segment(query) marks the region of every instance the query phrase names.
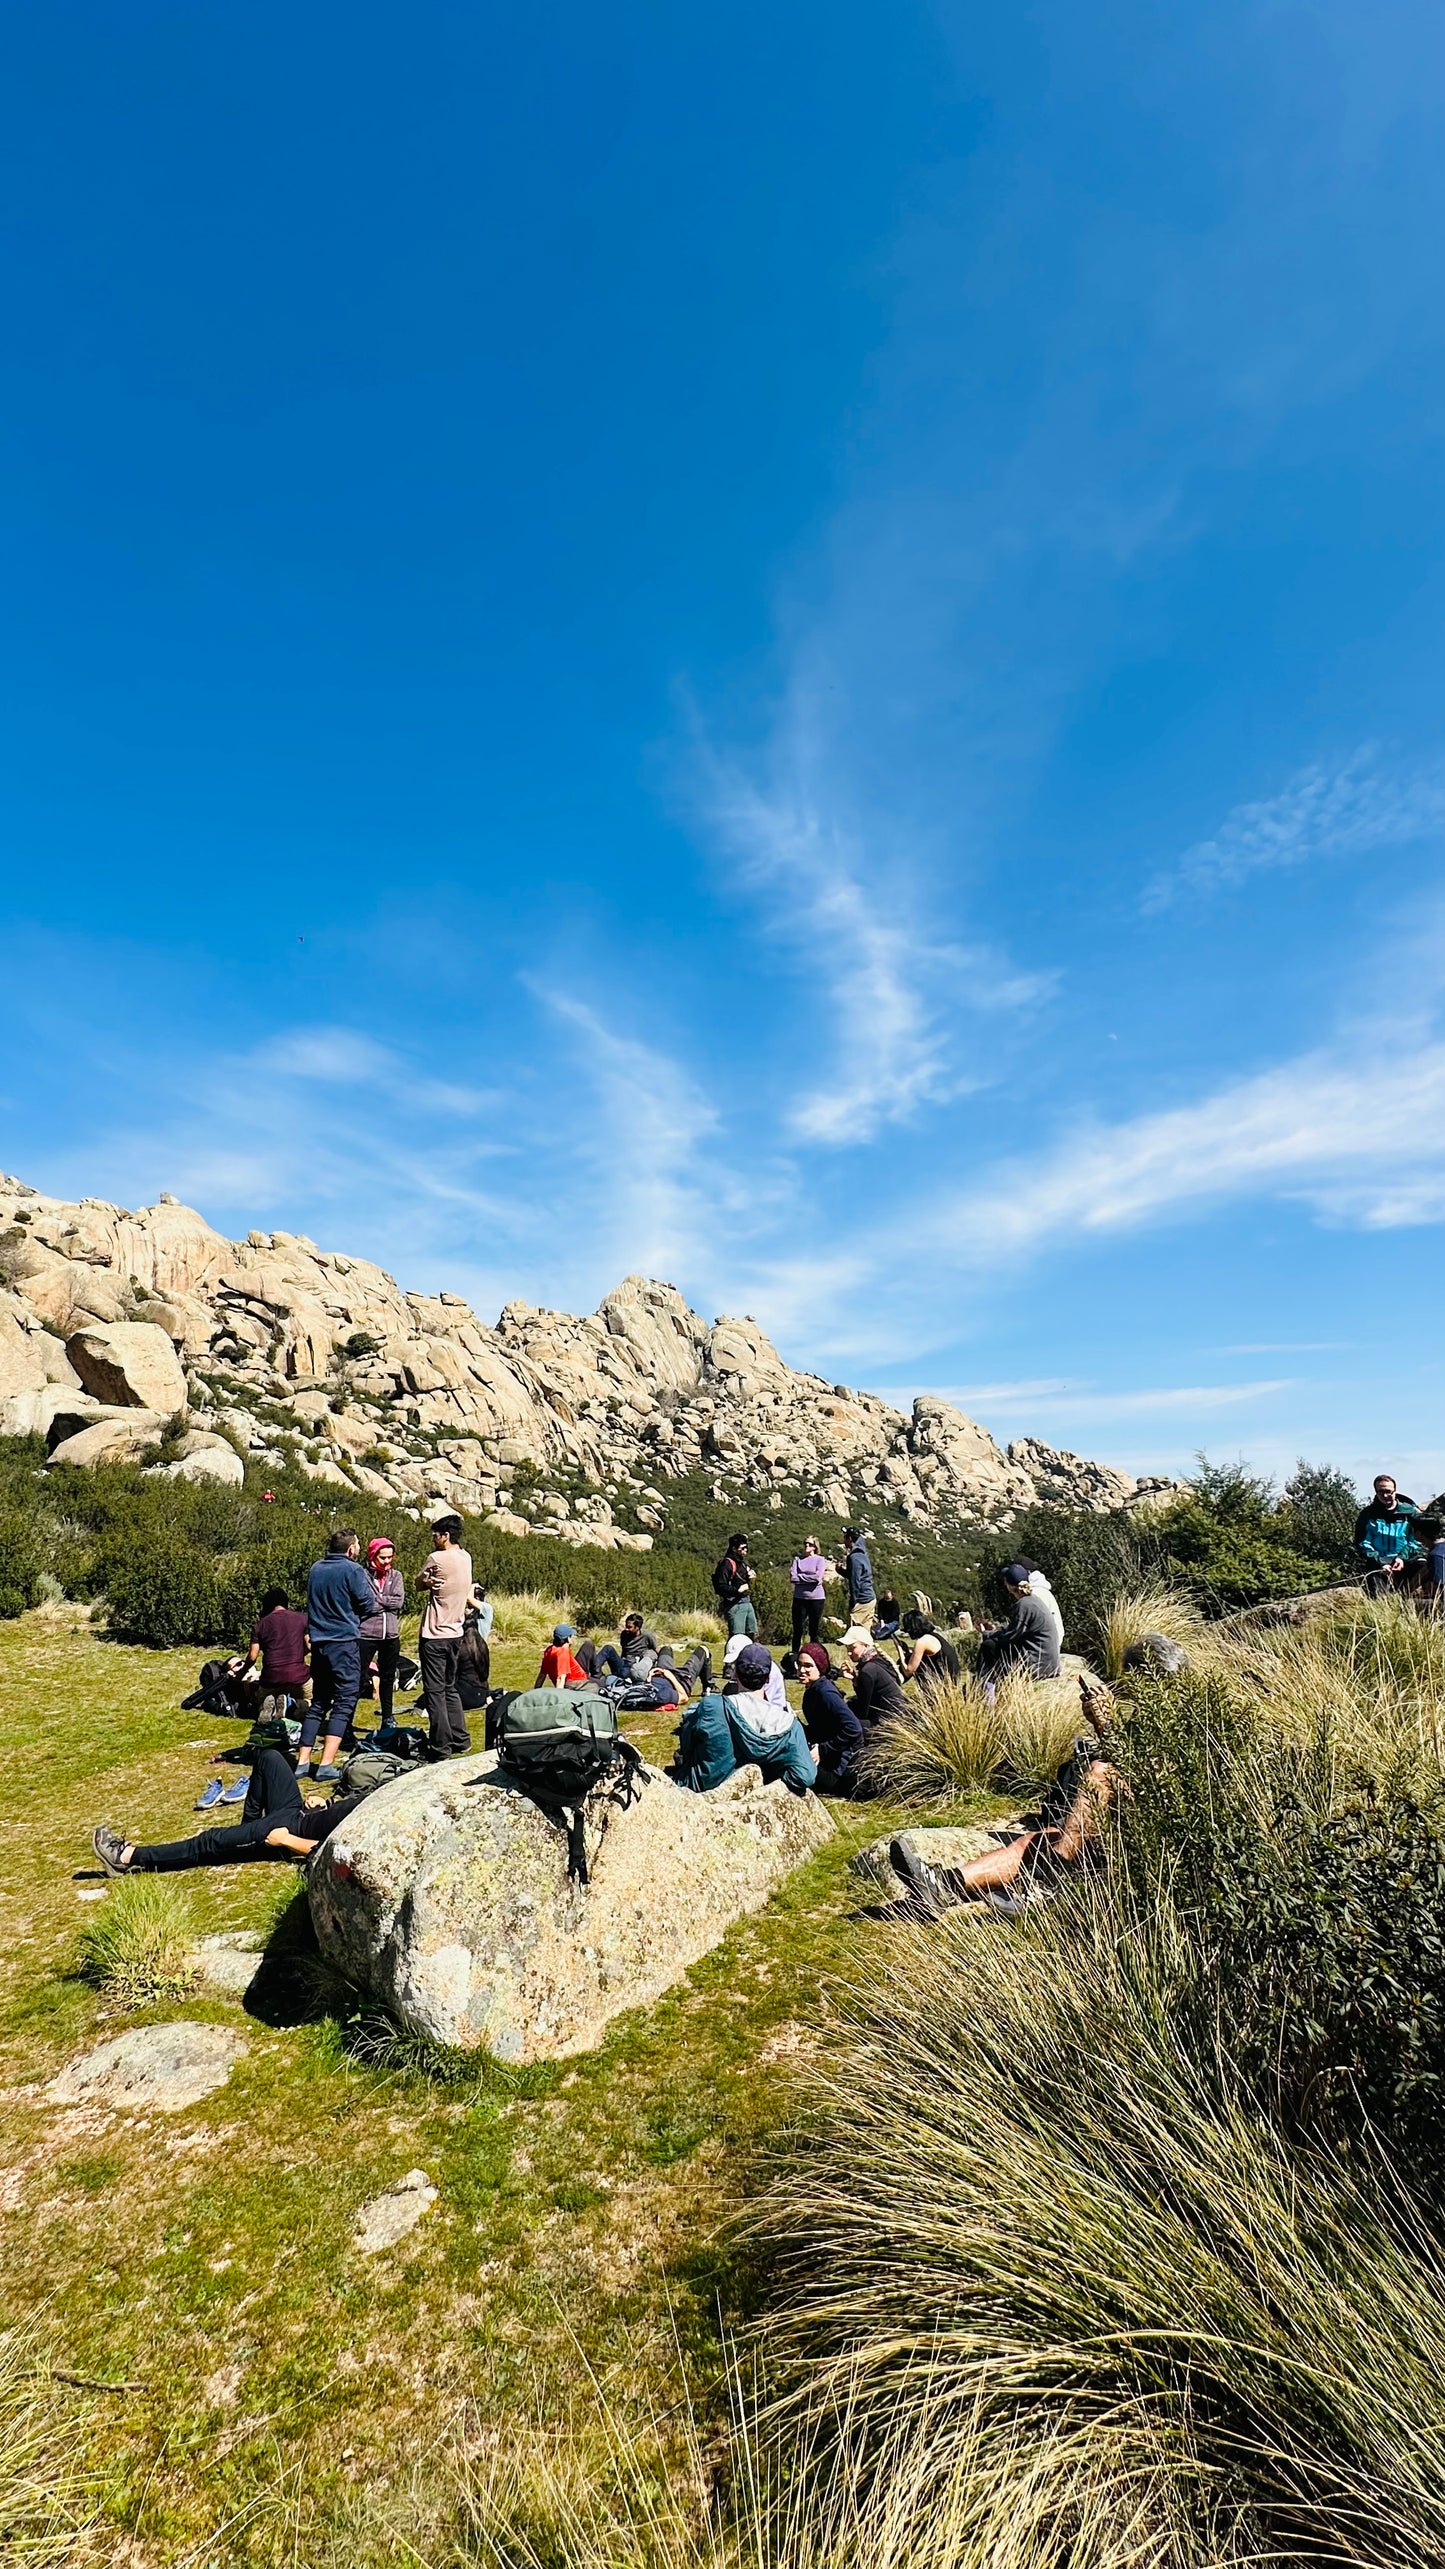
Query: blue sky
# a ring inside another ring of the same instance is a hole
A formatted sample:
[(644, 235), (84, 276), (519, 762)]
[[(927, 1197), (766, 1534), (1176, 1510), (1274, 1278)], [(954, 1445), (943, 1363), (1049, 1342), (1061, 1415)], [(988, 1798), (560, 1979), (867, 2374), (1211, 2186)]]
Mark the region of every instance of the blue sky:
[(1435, 1288), (1445, 1216), (1445, 725), (1442, 721), (1445, 105), (1438, 13), (1418, 0), (1222, 0), (1212, 9), (737, 0), (735, 7), (169, 6), (52, 4), (8, 13), (0, 85), (3, 954), (0, 1163), (49, 1190), (142, 1202), (169, 1186), (228, 1229), (281, 1225), (383, 1260), (407, 1283), (586, 1308), (632, 1268), (672, 1277), (705, 1312), (752, 1311), (794, 1360), (892, 1393), (945, 1388), (993, 1427), (1168, 1471), (1201, 1446), (1286, 1471), (1296, 1454), (1445, 1483)]

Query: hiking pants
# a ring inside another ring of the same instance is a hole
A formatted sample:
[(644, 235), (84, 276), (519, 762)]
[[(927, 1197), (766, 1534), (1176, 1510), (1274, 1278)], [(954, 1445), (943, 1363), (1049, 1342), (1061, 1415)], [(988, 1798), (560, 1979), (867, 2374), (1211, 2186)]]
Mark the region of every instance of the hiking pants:
[(729, 1609), (727, 1621), (729, 1639), (741, 1635), (753, 1639), (758, 1634), (758, 1620), (754, 1606), (749, 1598), (741, 1598)]
[(428, 1720), (430, 1746), (434, 1755), (466, 1754), (472, 1746), (456, 1681), (461, 1645), (461, 1636), (444, 1639), (422, 1639), (419, 1644), (424, 1702)]
[(265, 1749), (256, 1754), (242, 1818), (238, 1823), (211, 1828), (181, 1841), (136, 1847), (128, 1872), (171, 1872), (254, 1860), (295, 1861), (291, 1851), (266, 1845), (267, 1834), (280, 1826), (318, 1843), (355, 1807), (362, 1796), (342, 1796), (315, 1810), (305, 1809), (297, 1779), (288, 1759), (279, 1750)]
[(353, 1722), (360, 1686), (361, 1643), (357, 1638), (312, 1642), (313, 1702), (303, 1716), (300, 1745), (308, 1750), (314, 1743), (324, 1720), (326, 1737), (344, 1737)]
[(400, 1654), (400, 1637), (374, 1637), (362, 1636), (359, 1649), (360, 1677), (363, 1684), (369, 1684), (372, 1669), (375, 1668), (375, 1681), (383, 1725), (391, 1724), (393, 1717), (395, 1683)]
[(802, 1644), (805, 1622), (808, 1640), (816, 1642), (820, 1638), (824, 1601), (823, 1597), (811, 1598), (794, 1591), (792, 1598), (792, 1650), (795, 1656)]

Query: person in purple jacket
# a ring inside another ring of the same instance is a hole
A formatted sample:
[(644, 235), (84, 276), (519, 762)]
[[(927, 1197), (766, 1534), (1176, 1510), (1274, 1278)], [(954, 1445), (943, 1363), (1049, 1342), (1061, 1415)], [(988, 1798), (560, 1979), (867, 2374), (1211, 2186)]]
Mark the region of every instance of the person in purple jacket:
[(810, 1535), (805, 1539), (802, 1551), (790, 1564), (792, 1615), (792, 1651), (795, 1658), (803, 1640), (805, 1625), (808, 1639), (815, 1642), (819, 1639), (825, 1596), (826, 1564), (817, 1539)]

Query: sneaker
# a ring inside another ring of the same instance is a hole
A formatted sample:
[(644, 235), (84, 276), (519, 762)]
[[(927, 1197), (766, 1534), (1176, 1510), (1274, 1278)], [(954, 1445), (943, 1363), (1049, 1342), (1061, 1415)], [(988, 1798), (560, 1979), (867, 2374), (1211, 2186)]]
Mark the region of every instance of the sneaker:
[(889, 1860), (891, 1868), (904, 1884), (917, 1914), (936, 1920), (953, 1901), (939, 1874), (920, 1857), (903, 1837), (895, 1837), (890, 1841)]
[(332, 1764), (324, 1764), (313, 1769), (312, 1780), (319, 1784), (333, 1784), (341, 1781), (341, 1769)]
[(92, 1836), (93, 1850), (107, 1873), (111, 1875), (119, 1875), (129, 1870), (122, 1862), (126, 1840), (112, 1828), (102, 1825), (95, 1827)]
[(243, 1774), (239, 1776), (225, 1786), (219, 1796), (219, 1802), (223, 1807), (242, 1803), (246, 1800), (249, 1789), (249, 1777)]
[(224, 1788), (221, 1778), (213, 1778), (207, 1782), (201, 1795), (194, 1804), (195, 1810), (204, 1812), (211, 1809), (222, 1799)]

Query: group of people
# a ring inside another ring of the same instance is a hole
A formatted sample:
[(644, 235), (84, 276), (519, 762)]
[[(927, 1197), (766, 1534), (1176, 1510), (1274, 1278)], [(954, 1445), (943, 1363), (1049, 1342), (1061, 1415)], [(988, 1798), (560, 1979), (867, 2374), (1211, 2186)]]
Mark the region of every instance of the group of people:
[[(327, 1784), (338, 1779), (340, 1754), (363, 1692), (379, 1701), (382, 1733), (394, 1727), (405, 1589), (392, 1538), (378, 1535), (363, 1548), (355, 1531), (340, 1528), (329, 1537), (326, 1553), (308, 1571), (305, 1608), (293, 1606), (283, 1590), (268, 1590), (251, 1636), (243, 1668), (258, 1671), (263, 1701), (294, 1706), (301, 1723), (296, 1772)], [(419, 1646), (420, 1676), (432, 1755), (463, 1755), (471, 1750), (466, 1715), (484, 1705), (489, 1685), (493, 1607), (473, 1573), (460, 1518), (444, 1515), (432, 1526), (432, 1551), (417, 1577), (423, 1594)]]

